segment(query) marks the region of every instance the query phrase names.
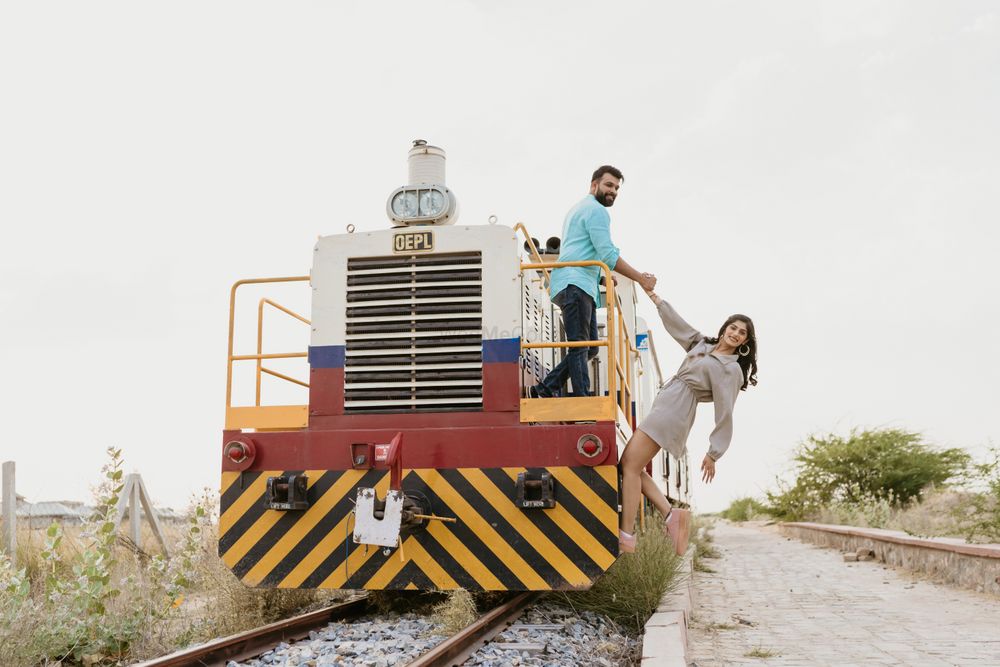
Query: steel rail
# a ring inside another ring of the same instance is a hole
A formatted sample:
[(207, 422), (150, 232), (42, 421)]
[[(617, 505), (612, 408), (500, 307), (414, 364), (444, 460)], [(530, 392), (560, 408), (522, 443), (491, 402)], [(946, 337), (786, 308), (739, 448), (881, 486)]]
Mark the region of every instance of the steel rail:
[(325, 626), (329, 622), (357, 616), (365, 611), (368, 601), (367, 596), (361, 597), (235, 635), (211, 641), (205, 644), (134, 665), (133, 667), (178, 667), (192, 665), (204, 667), (223, 667), (231, 660), (238, 661), (254, 657), (269, 650), (282, 641), (296, 640), (308, 636), (309, 632)]
[(406, 667), (449, 667), (462, 664), (477, 650), (512, 623), (524, 612), (525, 608), (537, 599), (538, 593), (529, 592), (521, 594), (487, 613), (458, 633), (447, 639), (409, 663)]

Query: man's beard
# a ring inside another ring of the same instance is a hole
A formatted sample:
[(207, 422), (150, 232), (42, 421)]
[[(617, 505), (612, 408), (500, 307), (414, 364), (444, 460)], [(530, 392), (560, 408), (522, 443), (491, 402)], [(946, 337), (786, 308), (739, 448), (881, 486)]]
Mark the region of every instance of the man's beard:
[(613, 206), (614, 198), (608, 199), (610, 193), (597, 193), (595, 198), (601, 205), (605, 207), (609, 207)]

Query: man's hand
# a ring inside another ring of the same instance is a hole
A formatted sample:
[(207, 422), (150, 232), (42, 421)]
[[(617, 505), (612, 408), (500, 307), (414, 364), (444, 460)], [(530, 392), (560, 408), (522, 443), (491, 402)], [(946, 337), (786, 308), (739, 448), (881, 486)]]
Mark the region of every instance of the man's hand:
[(654, 290), (657, 280), (654, 274), (647, 273), (642, 273), (638, 282), (643, 289), (648, 292)]
[(703, 482), (709, 483), (714, 479), (716, 466), (716, 461), (706, 454), (701, 464), (702, 478)]

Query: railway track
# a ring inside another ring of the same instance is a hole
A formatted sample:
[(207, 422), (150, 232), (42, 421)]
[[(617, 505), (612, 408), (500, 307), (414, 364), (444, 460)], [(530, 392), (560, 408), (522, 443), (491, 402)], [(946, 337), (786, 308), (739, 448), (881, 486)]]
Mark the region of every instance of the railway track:
[[(367, 610), (367, 595), (351, 600), (235, 635), (210, 642), (138, 664), (133, 667), (177, 667), (194, 665), (201, 667), (224, 667), (231, 661), (240, 661), (259, 656), (279, 643), (302, 639), (331, 622), (356, 618)], [(409, 663), (407, 667), (443, 667), (461, 664), (478, 649), (518, 618), (529, 605), (539, 596), (535, 593), (523, 593), (486, 613), (470, 625)]]

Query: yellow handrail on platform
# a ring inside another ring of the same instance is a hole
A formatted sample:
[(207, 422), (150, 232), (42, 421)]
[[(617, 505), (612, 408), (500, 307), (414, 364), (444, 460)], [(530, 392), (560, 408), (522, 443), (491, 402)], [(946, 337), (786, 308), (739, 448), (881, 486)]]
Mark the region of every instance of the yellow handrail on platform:
[[(308, 352), (263, 353), (263, 306), (267, 304), (307, 324), (309, 320), (265, 297), (258, 302), (257, 353), (250, 355), (234, 355), (235, 307), (237, 291), (242, 285), (257, 284), (267, 284), (310, 281), (310, 276), (247, 279), (238, 281), (231, 287), (229, 312), (226, 395), (226, 430), (250, 428), (258, 430), (291, 429), (305, 428), (308, 417), (308, 405), (286, 405), (260, 406), (260, 392), (261, 374), (267, 374), (308, 388), (307, 383), (262, 366), (263, 359), (307, 358)], [(256, 360), (256, 398), (254, 406), (232, 406), (233, 366), (235, 361)]]
[[(551, 268), (597, 266), (604, 272), (606, 289), (613, 298), (607, 298), (607, 340), (552, 342), (521, 342), (521, 349), (571, 348), (582, 347), (606, 347), (608, 352), (608, 396), (531, 399), (520, 399), (521, 422), (569, 421), (616, 421), (619, 409), (630, 426), (632, 418), (631, 401), (632, 392), (627, 372), (619, 360), (626, 359), (625, 365), (629, 368), (629, 351), (638, 353), (627, 336), (622, 308), (618, 299), (610, 269), (605, 263), (595, 260), (568, 262), (541, 262), (521, 264), (521, 271), (544, 270)], [(618, 393), (616, 380), (620, 375), (622, 391)]]

